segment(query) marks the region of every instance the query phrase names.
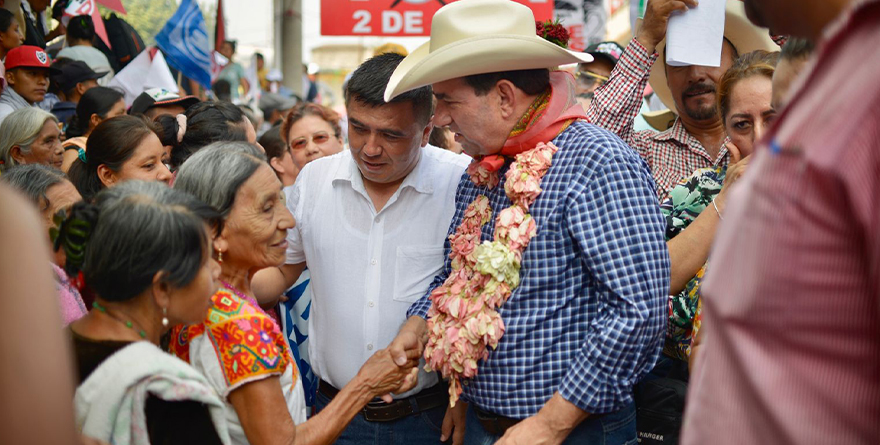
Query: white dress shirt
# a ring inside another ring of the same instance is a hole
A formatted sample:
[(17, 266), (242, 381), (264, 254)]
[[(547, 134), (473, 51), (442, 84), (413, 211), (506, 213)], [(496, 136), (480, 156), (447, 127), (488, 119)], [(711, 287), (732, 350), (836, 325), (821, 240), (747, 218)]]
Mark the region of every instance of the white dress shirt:
[[(349, 150), (310, 163), (301, 171), (289, 195), (288, 206), (296, 220), (296, 227), (288, 232), (287, 264), (307, 263), (310, 272), (313, 297), (309, 334), (310, 343), (309, 352), (315, 374), (338, 389), (350, 382), (370, 356), (389, 345), (406, 319), (406, 312), (410, 305), (424, 294), (444, 263), (443, 246), (455, 208), (454, 203), (457, 186), (471, 158), (430, 146), (422, 148), (421, 159), (383, 208), (377, 212), (365, 189), (361, 174)], [(399, 396), (404, 397), (436, 384), (438, 380), (436, 373), (425, 373), (422, 359), (418, 386), (412, 391)]]

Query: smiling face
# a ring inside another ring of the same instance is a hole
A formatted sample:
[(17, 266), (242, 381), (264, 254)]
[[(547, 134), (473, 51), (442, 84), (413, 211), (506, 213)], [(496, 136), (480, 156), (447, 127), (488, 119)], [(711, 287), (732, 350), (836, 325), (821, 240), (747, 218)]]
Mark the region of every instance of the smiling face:
[(461, 144), (463, 151), (470, 156), (481, 156), (494, 154), (500, 151), (509, 135), (511, 128), (506, 126), (503, 119), (500, 105), (501, 101), (497, 88), (492, 89), (484, 95), (478, 96), (473, 87), (469, 86), (462, 77), (438, 83), (432, 85), (436, 100), (434, 122), (436, 126), (446, 127), (455, 134), (455, 141)]
[(718, 82), (733, 63), (735, 58), (735, 51), (731, 44), (725, 40), (722, 46), (721, 66), (717, 67), (709, 67), (692, 65), (684, 66), (666, 66), (667, 83), (675, 102), (676, 107), (684, 121), (710, 121), (719, 119), (716, 107), (717, 98), (716, 91)]
[(34, 142), (33, 142), (25, 154), (21, 147), (15, 146), (12, 149), (12, 155), (18, 164), (42, 164), (51, 166), (60, 169), (63, 158), (63, 150), (60, 138), (60, 132), (57, 122), (51, 119), (47, 119), (44, 123)]
[(351, 97), (346, 106), (349, 125), (349, 140), (352, 156), (365, 182), (387, 185), (401, 183), (417, 164), (420, 158), (421, 148), (427, 145), (433, 126), (429, 123), (420, 123), (415, 115), (412, 102), (391, 103), (376, 107), (368, 106)]
[(6, 72), (6, 79), (8, 83), (13, 89), (17, 93), (30, 103), (37, 103), (43, 101), (49, 85), (49, 75), (47, 69), (39, 68), (19, 67)]
[(284, 203), (284, 195), (282, 191), (282, 184), (269, 165), (265, 164), (260, 166), (249, 179), (245, 181), (236, 193), (233, 206), (224, 224), (220, 237), (226, 247), (219, 249), (223, 252), (224, 264), (228, 262), (244, 270), (251, 270), (282, 265), (285, 259), (287, 230), (295, 226), (294, 219)]
[(166, 152), (159, 139), (155, 134), (149, 133), (140, 143), (136, 148), (133, 155), (123, 164), (119, 171), (113, 173), (114, 181), (104, 186), (109, 186), (125, 180), (136, 179), (148, 181), (159, 181), (168, 184), (173, 176), (163, 162)]
[(342, 135), (336, 135), (331, 125), (319, 116), (311, 115), (305, 115), (292, 124), (288, 136), (289, 144), (288, 144), (293, 163), (301, 170), (305, 165), (314, 160), (341, 152), (343, 148)]
[(725, 118), (725, 129), (732, 142), (740, 151), (743, 156), (747, 156), (754, 151), (755, 142), (761, 139), (776, 118), (776, 112), (771, 104), (772, 90), (772, 83), (770, 78), (762, 75), (756, 75), (736, 82), (731, 91), (729, 112)]

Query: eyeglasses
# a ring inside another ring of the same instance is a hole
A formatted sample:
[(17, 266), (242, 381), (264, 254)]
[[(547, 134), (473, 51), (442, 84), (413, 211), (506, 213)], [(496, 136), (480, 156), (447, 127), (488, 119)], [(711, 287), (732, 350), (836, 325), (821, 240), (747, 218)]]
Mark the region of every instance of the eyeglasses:
[(303, 137), (295, 139), (290, 142), (290, 149), (297, 150), (306, 148), (310, 140), (317, 145), (321, 145), (327, 143), (332, 138), (336, 135), (332, 135), (326, 132), (318, 132), (309, 137)]
[(582, 86), (587, 88), (591, 87), (598, 82), (600, 87), (606, 83), (609, 79), (608, 77), (604, 76), (588, 71), (577, 71), (577, 77), (578, 83)]

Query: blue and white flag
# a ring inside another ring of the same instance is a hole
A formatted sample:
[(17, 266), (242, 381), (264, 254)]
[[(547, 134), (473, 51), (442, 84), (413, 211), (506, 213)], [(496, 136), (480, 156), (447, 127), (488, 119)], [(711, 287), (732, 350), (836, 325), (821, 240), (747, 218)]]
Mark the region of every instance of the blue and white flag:
[(169, 65), (180, 71), (185, 76), (194, 80), (207, 89), (211, 87), (211, 54), (205, 22), (202, 13), (195, 0), (183, 0), (178, 9), (155, 38), (158, 46), (164, 53)]

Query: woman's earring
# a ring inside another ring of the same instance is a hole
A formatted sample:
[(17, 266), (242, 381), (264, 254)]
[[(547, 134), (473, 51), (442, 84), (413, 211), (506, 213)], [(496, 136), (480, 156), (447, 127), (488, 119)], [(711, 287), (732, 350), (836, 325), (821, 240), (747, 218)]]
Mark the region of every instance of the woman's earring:
[(162, 326), (166, 328), (167, 328), (169, 324), (169, 321), (167, 317), (167, 307), (163, 307), (162, 313), (163, 311)]
[(220, 250), (217, 251), (218, 255), (218, 260), (217, 258), (218, 263), (222, 263), (223, 261), (222, 253), (224, 253)]

